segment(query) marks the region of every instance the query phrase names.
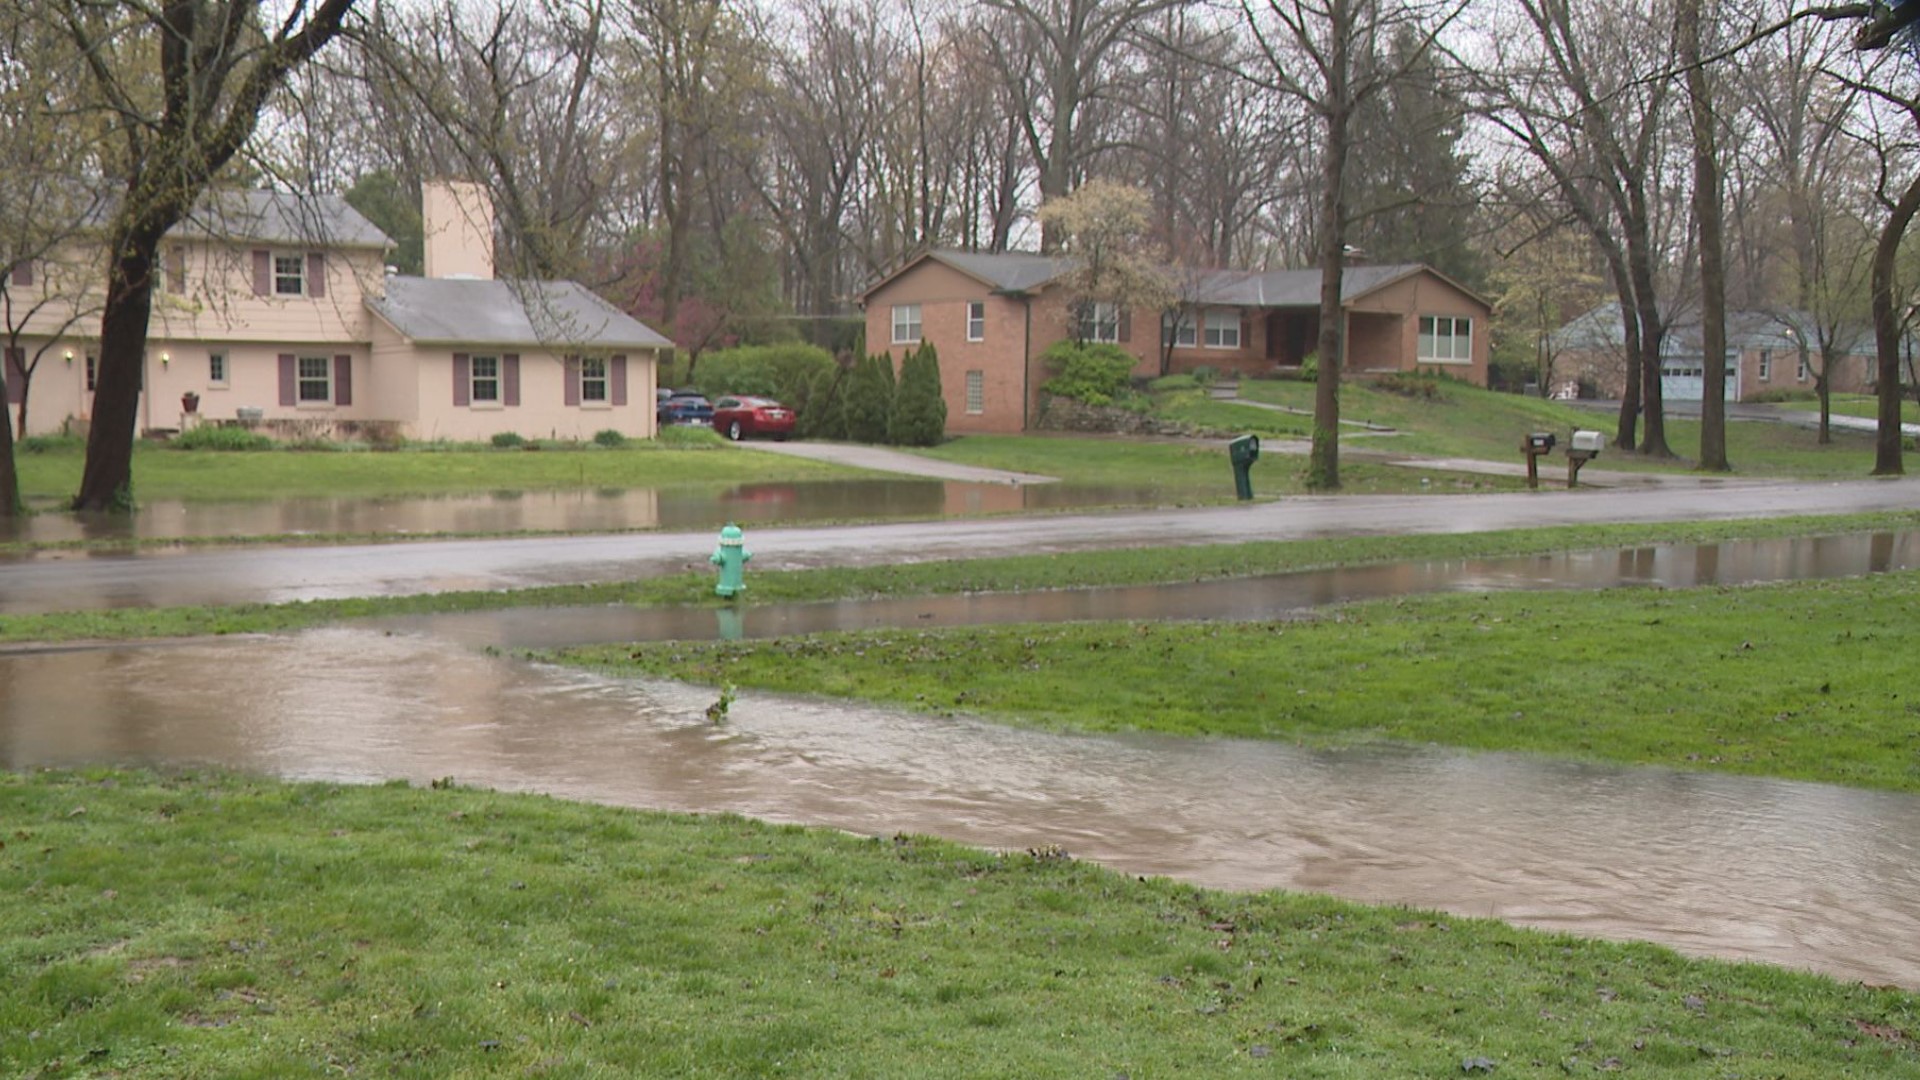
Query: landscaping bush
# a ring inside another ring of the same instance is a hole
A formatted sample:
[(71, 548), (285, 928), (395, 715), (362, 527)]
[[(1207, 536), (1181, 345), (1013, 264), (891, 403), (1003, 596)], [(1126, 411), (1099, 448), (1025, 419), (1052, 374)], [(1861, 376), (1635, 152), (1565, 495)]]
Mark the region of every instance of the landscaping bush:
[(1091, 405), (1109, 405), (1130, 395), (1130, 379), (1135, 358), (1114, 344), (1062, 341), (1046, 348), (1041, 359), (1057, 374), (1043, 385), (1043, 390), (1056, 396), (1070, 398)]
[(847, 381), (844, 406), (847, 439), (860, 442), (877, 444), (886, 442), (896, 388), (894, 370), (890, 357), (886, 353), (862, 357)]
[(1178, 391), (1188, 391), (1200, 389), (1200, 384), (1193, 374), (1182, 373), (1159, 377), (1149, 382), (1147, 389), (1154, 393), (1168, 393)]
[(845, 403), (850, 374), (836, 364), (833, 369), (817, 373), (811, 381), (803, 401), (792, 403), (796, 410), (797, 435), (804, 439), (843, 440), (847, 438)]
[(1317, 352), (1309, 352), (1302, 360), (1297, 372), (1296, 376), (1300, 381), (1309, 382), (1317, 382), (1318, 376), (1318, 369)]
[(276, 445), (270, 437), (236, 426), (201, 425), (183, 433), (166, 444), (170, 449), (187, 450), (228, 451), (253, 451), (273, 449)]
[(509, 449), (522, 447), (526, 441), (522, 436), (514, 432), (500, 432), (494, 434), (490, 440), (491, 447), (502, 449)]
[(594, 434), (592, 441), (596, 445), (606, 448), (619, 448), (624, 446), (627, 441), (625, 435), (616, 429), (602, 429)]
[(1810, 389), (1785, 388), (1774, 388), (1760, 391), (1750, 395), (1745, 400), (1751, 403), (1775, 403), (1817, 401), (1818, 397), (1816, 390)]
[(29, 436), (16, 442), (17, 452), (29, 454), (40, 454), (67, 451), (79, 451), (84, 449), (85, 440), (77, 435), (41, 435)]
[(1194, 368), (1191, 373), (1198, 386), (1203, 387), (1209, 387), (1218, 380), (1218, 372), (1210, 366), (1203, 365)]
[(1385, 392), (1420, 400), (1435, 401), (1445, 400), (1440, 379), (1434, 372), (1396, 372), (1380, 376), (1371, 381), (1373, 388)]
[(701, 356), (694, 379), (694, 387), (709, 398), (743, 394), (771, 397), (796, 406), (804, 398), (813, 379), (822, 372), (831, 372), (836, 367), (832, 354), (819, 347), (801, 343), (786, 343), (773, 345), (745, 346), (708, 352)]
[(702, 449), (729, 445), (722, 435), (703, 425), (668, 425), (658, 432), (657, 441), (661, 446), (674, 449)]
[(929, 342), (905, 356), (889, 422), (889, 441), (895, 445), (932, 446), (942, 442), (948, 408), (942, 394), (936, 346)]

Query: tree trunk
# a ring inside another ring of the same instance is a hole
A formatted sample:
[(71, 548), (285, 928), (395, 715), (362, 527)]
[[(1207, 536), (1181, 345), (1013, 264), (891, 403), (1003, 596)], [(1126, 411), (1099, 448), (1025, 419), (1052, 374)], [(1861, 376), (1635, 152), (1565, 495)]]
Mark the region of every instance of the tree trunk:
[[(15, 457), (14, 428), (0, 411), (0, 520), (11, 519), (24, 513), (24, 506), (20, 495)], [(0, 360), (0, 403), (5, 403), (7, 384), (4, 360)], [(23, 426), (20, 433), (24, 436), (25, 431)]]
[(1900, 244), (1916, 212), (1920, 212), (1920, 176), (1916, 176), (1895, 204), (1877, 242), (1872, 268), (1871, 289), (1877, 358), (1877, 424), (1875, 475), (1903, 475), (1899, 351), (1903, 321), (1895, 308), (1893, 294), (1896, 260)]
[(1620, 306), (1625, 367), (1621, 405), (1618, 417), (1615, 444), (1621, 452), (1632, 452), (1637, 446), (1637, 430), (1641, 400), (1641, 374), (1644, 364), (1641, 354), (1639, 322), (1628, 277), (1616, 277), (1616, 292)]
[(1344, 312), (1342, 298), (1346, 214), (1344, 174), (1349, 150), (1350, 93), (1349, 50), (1350, 21), (1344, 5), (1337, 0), (1329, 6), (1332, 13), (1324, 117), (1327, 131), (1322, 164), (1322, 189), (1319, 226), (1321, 274), (1320, 317), (1314, 420), (1307, 484), (1314, 490), (1339, 489), (1339, 388), (1344, 362)]
[(1711, 95), (1701, 54), (1700, 29), (1702, 0), (1683, 0), (1676, 13), (1679, 60), (1685, 65), (1693, 142), (1693, 206), (1699, 229), (1701, 250), (1702, 334), (1704, 381), (1698, 469), (1715, 472), (1730, 471), (1725, 449), (1726, 285), (1724, 228), (1721, 198), (1722, 181), (1718, 160)]
[(81, 486), (71, 505), (74, 510), (130, 510), (132, 506), (132, 452), (137, 429), (137, 408), (143, 388), (143, 360), (150, 317), (153, 281), (151, 273), (162, 229), (157, 230), (130, 230), (110, 268), (103, 320), (93, 413)]

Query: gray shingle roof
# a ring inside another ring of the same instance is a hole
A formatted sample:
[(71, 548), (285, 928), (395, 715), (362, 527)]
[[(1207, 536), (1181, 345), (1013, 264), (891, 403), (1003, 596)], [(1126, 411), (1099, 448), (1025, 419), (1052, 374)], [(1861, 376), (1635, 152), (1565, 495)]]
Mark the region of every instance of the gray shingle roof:
[[(1311, 307), (1318, 305), (1321, 273), (1318, 269), (1270, 271), (1211, 270), (1185, 271), (1169, 267), (1169, 272), (1183, 298), (1197, 304), (1272, 308)], [(1072, 269), (1073, 260), (1020, 252), (988, 254), (936, 249), (927, 256), (989, 284), (998, 291), (1018, 293), (1039, 289)], [(1342, 277), (1342, 299), (1349, 301), (1424, 268), (1418, 264), (1360, 265), (1347, 268)], [(867, 295), (901, 271), (897, 271), (866, 289)]]
[[(1797, 351), (1801, 343), (1790, 328), (1799, 328), (1810, 348), (1818, 348), (1819, 334), (1816, 320), (1802, 312), (1792, 310), (1774, 311), (1728, 311), (1726, 333), (1729, 350), (1754, 350)], [(1623, 332), (1618, 305), (1606, 302), (1575, 317), (1550, 334), (1548, 339), (1556, 349), (1613, 349), (1622, 348)], [(1663, 354), (1671, 356), (1697, 355), (1702, 349), (1703, 329), (1696, 312), (1678, 317), (1661, 341)], [(1836, 337), (1840, 352), (1870, 354), (1875, 348), (1871, 326), (1840, 327)]]
[(303, 195), (261, 190), (227, 190), (211, 193), (192, 209), (174, 232), (180, 235), (313, 247), (353, 247), (385, 249), (392, 241), (339, 195)]
[(513, 282), (472, 279), (433, 279), (389, 275), (384, 299), (368, 299), (368, 306), (403, 335), (416, 343), (511, 345), (551, 348), (670, 348), (671, 341), (575, 282)]

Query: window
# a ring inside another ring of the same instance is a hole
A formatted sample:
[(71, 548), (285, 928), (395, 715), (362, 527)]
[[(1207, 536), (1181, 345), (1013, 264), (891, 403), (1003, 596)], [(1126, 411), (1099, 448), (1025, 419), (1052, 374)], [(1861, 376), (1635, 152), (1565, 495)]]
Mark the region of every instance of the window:
[(273, 277), (273, 290), (276, 295), (293, 296), (304, 295), (306, 291), (306, 257), (300, 254), (275, 254), (272, 259)]
[(1810, 377), (1810, 370), (1808, 356), (1806, 352), (1802, 351), (1799, 357), (1796, 370), (1796, 380), (1804, 382)]
[(500, 370), (499, 356), (475, 355), (470, 359), (471, 385), (470, 401), (474, 403), (497, 403), (501, 401)]
[(583, 402), (605, 402), (609, 400), (608, 364), (606, 358), (581, 358), (581, 398)]
[(1759, 353), (1758, 370), (1758, 378), (1762, 381), (1769, 381), (1771, 377), (1772, 361), (1771, 351), (1763, 350)]
[(985, 328), (985, 312), (986, 304), (982, 301), (968, 302), (967, 311), (967, 335), (966, 339), (970, 342), (979, 342), (984, 340)]
[(965, 376), (965, 409), (968, 414), (977, 415), (984, 413), (984, 373), (979, 370), (969, 370)]
[(215, 352), (209, 354), (208, 362), (208, 380), (210, 385), (217, 386), (225, 386), (228, 382), (227, 356), (223, 353)]
[(1078, 336), (1082, 341), (1101, 343), (1117, 343), (1119, 339), (1119, 313), (1116, 305), (1108, 302), (1085, 302), (1080, 305), (1078, 313)]
[(1472, 359), (1471, 319), (1466, 317), (1420, 316), (1419, 323), (1417, 361), (1423, 363), (1470, 363)]
[(97, 354), (89, 353), (85, 357), (85, 389), (89, 392), (95, 391), (97, 384), (98, 360)]
[(1192, 313), (1188, 312), (1163, 316), (1163, 344), (1188, 348), (1194, 347), (1197, 341), (1195, 321)]
[(920, 342), (922, 335), (922, 325), (921, 304), (912, 304), (896, 305), (892, 306), (892, 344), (914, 344)]
[(297, 401), (301, 404), (329, 404), (333, 401), (332, 386), (332, 361), (326, 356), (317, 357), (303, 356), (297, 360)]
[(1231, 310), (1211, 310), (1206, 313), (1205, 322), (1205, 347), (1210, 348), (1236, 349), (1242, 346), (1238, 312)]

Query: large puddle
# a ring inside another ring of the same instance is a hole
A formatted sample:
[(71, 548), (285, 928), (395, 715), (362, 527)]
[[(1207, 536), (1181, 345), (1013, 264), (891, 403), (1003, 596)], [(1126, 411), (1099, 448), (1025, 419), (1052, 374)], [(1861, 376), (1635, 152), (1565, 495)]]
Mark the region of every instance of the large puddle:
[(1130, 873), (1171, 875), (1218, 887), (1313, 889), (1365, 901), (1403, 903), (1588, 935), (1659, 941), (1693, 953), (1768, 961), (1850, 979), (1920, 988), (1920, 798), (1829, 786), (1418, 749), (1311, 752), (1261, 742), (1060, 736), (850, 705), (744, 693), (723, 728), (703, 722), (712, 692), (673, 684), (623, 682), (506, 659), (433, 637), (336, 628), (287, 636), (150, 648), (86, 649), (0, 656), (0, 764), (10, 768), (97, 762), (218, 764), (290, 777), (363, 781), (452, 777), (467, 783), (638, 807), (735, 812), (874, 835), (919, 831), (1004, 850), (1054, 844)]
[(129, 515), (83, 515), (44, 511), (15, 523), (0, 520), (0, 540), (51, 543), (77, 540), (320, 535), (408, 535), (450, 533), (599, 532), (717, 528), (724, 523), (796, 523), (986, 515), (1050, 510), (1162, 505), (1191, 499), (1193, 495), (1149, 487), (1057, 484), (1022, 485), (909, 479), (874, 479), (744, 484), (719, 490), (639, 488), (555, 491), (512, 491), (441, 497), (292, 499), (256, 502), (152, 502)]
[(622, 641), (763, 638), (841, 630), (1104, 620), (1206, 619), (1240, 621), (1277, 618), (1324, 605), (1436, 592), (1600, 588), (1638, 585), (1673, 588), (1834, 578), (1920, 567), (1920, 532), (1885, 532), (1697, 545), (1671, 545), (1492, 559), (1464, 559), (1386, 564), (1171, 585), (936, 596), (715, 608), (639, 609), (623, 606), (528, 608), (379, 620), (381, 627), (449, 638), (473, 646), (535, 648)]

